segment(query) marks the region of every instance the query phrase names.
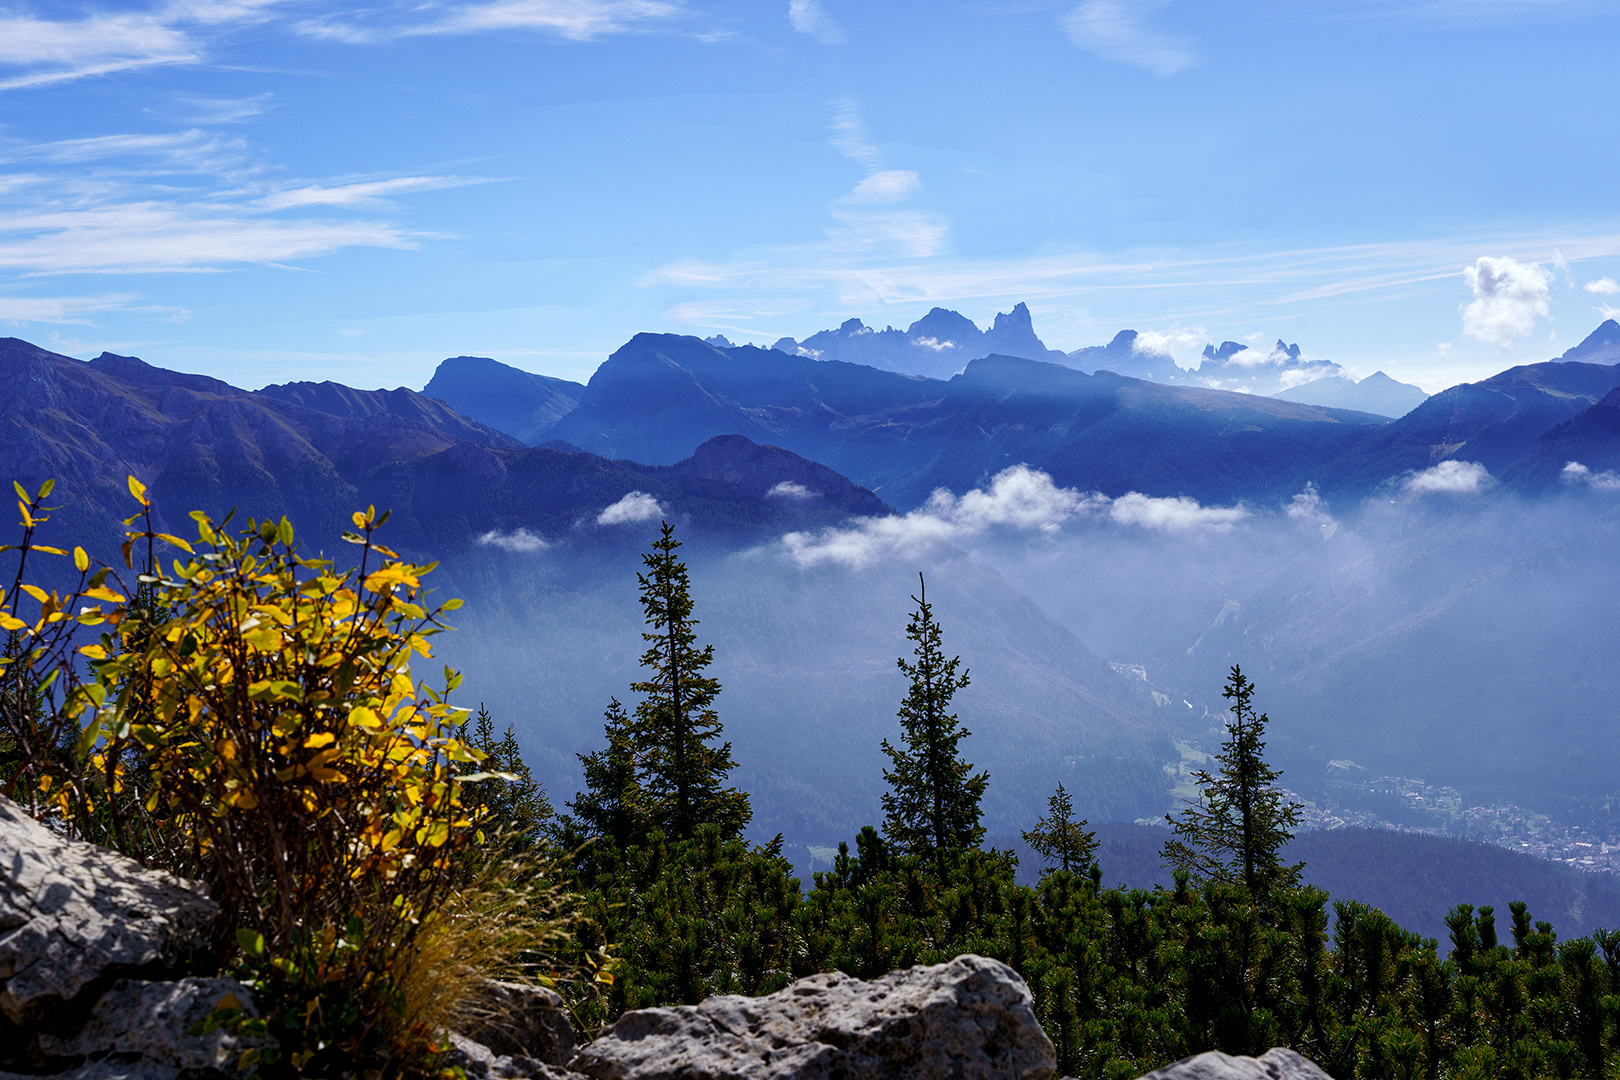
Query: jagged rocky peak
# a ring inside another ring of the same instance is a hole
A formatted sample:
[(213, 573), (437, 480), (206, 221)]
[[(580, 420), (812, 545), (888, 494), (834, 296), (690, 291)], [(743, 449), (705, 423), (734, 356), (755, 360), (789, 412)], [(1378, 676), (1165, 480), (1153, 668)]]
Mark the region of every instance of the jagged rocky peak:
[(960, 349), (970, 349), (982, 339), (983, 333), (972, 320), (954, 311), (936, 306), (910, 326), (905, 333), (914, 344), (920, 344), (939, 349), (951, 348)]
[(1029, 359), (1067, 363), (1064, 353), (1047, 348), (1034, 331), (1032, 314), (1022, 301), (1010, 312), (998, 313), (988, 332), (958, 312), (936, 306), (903, 331), (887, 325), (882, 331), (866, 325), (860, 318), (848, 318), (836, 329), (820, 331), (800, 341), (787, 336), (772, 345), (778, 351), (822, 360), (856, 363), (887, 370), (947, 379), (964, 368), (969, 361), (997, 353)]

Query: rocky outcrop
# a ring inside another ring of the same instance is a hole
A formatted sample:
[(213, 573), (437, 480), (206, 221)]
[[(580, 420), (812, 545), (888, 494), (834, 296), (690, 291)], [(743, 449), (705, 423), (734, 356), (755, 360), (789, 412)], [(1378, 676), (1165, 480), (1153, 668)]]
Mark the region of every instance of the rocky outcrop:
[(117, 976), (170, 969), (199, 943), (219, 910), (198, 885), (169, 874), (145, 869), (133, 860), (94, 845), (67, 840), (30, 818), (18, 805), (0, 797), (0, 1009), (12, 1024), (24, 1025), (50, 1018), (66, 1004)]
[(554, 991), (543, 987), (492, 980), (487, 982), (471, 1008), (472, 1020), (461, 1025), (466, 1036), (488, 1048), (494, 1055), (528, 1058), (554, 1066), (566, 1066), (575, 1053), (575, 1037), (562, 998)]
[(1329, 1076), (1313, 1062), (1287, 1048), (1274, 1048), (1259, 1057), (1233, 1056), (1213, 1051), (1186, 1058), (1162, 1069), (1147, 1074), (1140, 1080), (1332, 1080)]
[(49, 1058), (103, 1057), (110, 1054), (133, 1055), (159, 1069), (232, 1071), (244, 1051), (269, 1045), (267, 1038), (242, 1037), (224, 1027), (199, 1036), (190, 1032), (220, 1007), (233, 1008), (251, 1018), (259, 1016), (249, 989), (232, 979), (187, 977), (173, 982), (120, 980), (97, 1000), (85, 1025), (69, 1037), (43, 1033), (38, 1040), (39, 1051)]
[(1034, 1016), (1028, 987), (1017, 973), (1000, 962), (967, 954), (945, 964), (915, 967), (866, 982), (838, 973), (811, 976), (766, 997), (720, 996), (695, 1006), (649, 1009), (624, 1014), (610, 1033), (584, 1047), (569, 1067), (596, 1080), (831, 1080), (992, 1080), (1048, 1080), (1055, 1068), (1055, 1051)]

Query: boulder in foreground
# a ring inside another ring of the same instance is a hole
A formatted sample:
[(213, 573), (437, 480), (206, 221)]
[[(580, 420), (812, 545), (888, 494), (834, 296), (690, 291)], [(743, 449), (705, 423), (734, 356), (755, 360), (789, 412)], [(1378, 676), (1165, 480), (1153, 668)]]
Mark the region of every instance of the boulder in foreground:
[(1313, 1062), (1290, 1049), (1273, 1048), (1258, 1058), (1228, 1055), (1213, 1051), (1186, 1058), (1162, 1069), (1147, 1074), (1139, 1080), (1332, 1080), (1329, 1076)]
[(44, 1020), (85, 991), (119, 976), (162, 971), (175, 965), (198, 945), (219, 911), (200, 886), (167, 873), (146, 869), (134, 860), (95, 845), (67, 840), (30, 818), (20, 806), (0, 796), (0, 1010), (13, 1024), (24, 1025)]
[(626, 1012), (609, 1033), (584, 1047), (569, 1067), (596, 1080), (946, 1080), (1047, 1080), (1055, 1070), (1055, 1052), (1032, 1011), (1030, 991), (1022, 978), (1004, 963), (966, 954), (942, 965), (912, 967), (866, 982), (838, 973), (810, 976), (766, 997), (720, 996), (692, 1006)]

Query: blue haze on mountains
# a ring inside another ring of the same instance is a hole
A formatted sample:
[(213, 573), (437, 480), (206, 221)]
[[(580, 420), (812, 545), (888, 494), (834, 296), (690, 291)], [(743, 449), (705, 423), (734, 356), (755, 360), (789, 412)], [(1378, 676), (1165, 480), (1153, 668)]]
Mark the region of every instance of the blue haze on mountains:
[[(52, 525), (114, 545), (126, 471), (147, 477), (163, 508), (292, 515), (310, 544), (333, 552), (346, 511), (369, 502), (395, 509), (389, 538), (407, 557), (440, 560), (439, 587), (470, 602), (439, 652), (467, 672), (465, 693), (517, 728), (536, 773), (560, 803), (579, 782), (576, 754), (597, 747), (602, 708), (637, 676), (641, 623), (633, 575), (660, 516), (675, 521), (687, 542), (702, 639), (716, 644), (721, 715), (757, 812), (753, 833), (805, 845), (834, 843), (880, 817), (881, 739), (896, 734), (904, 619), (919, 570), (975, 683), (959, 697), (969, 759), (992, 772), (985, 819), (993, 836), (1028, 828), (1059, 780), (1093, 820), (1153, 817), (1169, 809), (1178, 742), (1209, 749), (1220, 739), (1219, 687), (1228, 665), (1242, 663), (1273, 720), (1271, 752), (1302, 795), (1320, 794), (1330, 760), (1458, 788), (1480, 803), (1511, 801), (1614, 833), (1620, 626), (1614, 610), (1620, 513), (1620, 327), (1610, 320), (1564, 356), (1442, 392), (1399, 419), (1128, 375), (1098, 363), (996, 355), (971, 359), (950, 380), (668, 335), (638, 335), (582, 387), (469, 357), (448, 362), (434, 380), (453, 407), (424, 394), (300, 382), (251, 392), (111, 354), (85, 364), (14, 340), (0, 341), (0, 397), (20, 432), (0, 450), (0, 464), (25, 483), (57, 475), (67, 505)], [(1240, 348), (1211, 358), (1230, 369)]]

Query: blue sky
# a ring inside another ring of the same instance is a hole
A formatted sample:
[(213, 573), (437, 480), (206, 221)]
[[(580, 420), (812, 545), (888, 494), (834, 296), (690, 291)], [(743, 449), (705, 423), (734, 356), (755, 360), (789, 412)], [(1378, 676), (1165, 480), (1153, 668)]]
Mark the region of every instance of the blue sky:
[(806, 335), (851, 317), (903, 327), (938, 303), (979, 321), (1027, 300), (1047, 344), (1071, 350), (1133, 327), (1189, 363), (1206, 341), (1287, 339), (1362, 376), (1380, 368), (1430, 390), (1563, 352), (1620, 305), (1620, 128), (1612, 73), (1620, 6), (1588, 0), (1230, 0), (978, 0), (436, 0), (345, 6), (308, 0), (178, 0), (158, 5), (14, 4), (0, 8), (0, 330), (80, 357), (111, 350), (253, 386), (296, 378), (421, 387), (439, 358), (472, 353), (579, 380), (636, 330), (715, 334), (762, 343)]

